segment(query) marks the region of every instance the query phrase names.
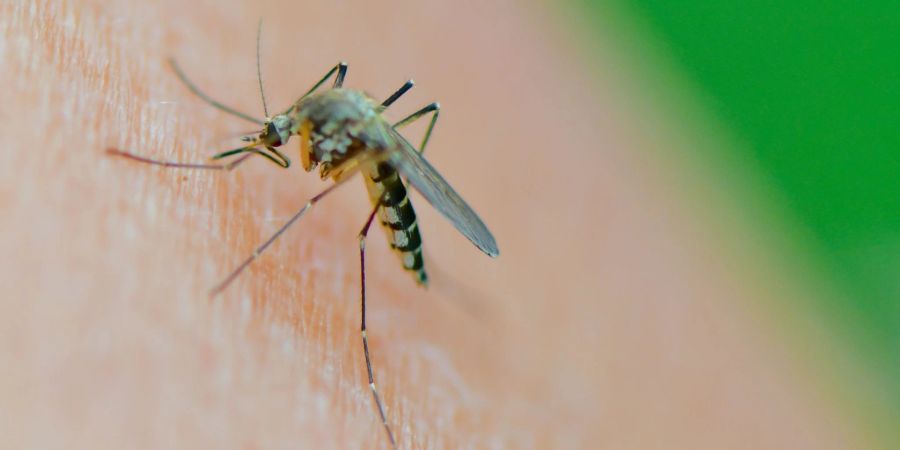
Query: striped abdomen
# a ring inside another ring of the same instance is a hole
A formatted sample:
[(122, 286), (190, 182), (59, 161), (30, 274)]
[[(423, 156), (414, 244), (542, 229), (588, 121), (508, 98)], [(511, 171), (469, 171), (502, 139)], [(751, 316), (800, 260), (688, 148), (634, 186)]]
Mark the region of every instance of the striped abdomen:
[(407, 193), (406, 189), (396, 170), (387, 163), (379, 163), (368, 168), (365, 172), (366, 183), (372, 202), (380, 202), (377, 217), (386, 232), (389, 244), (399, 255), (404, 268), (412, 272), (416, 282), (423, 285), (428, 284), (422, 254), (422, 242), (417, 223), (416, 215)]

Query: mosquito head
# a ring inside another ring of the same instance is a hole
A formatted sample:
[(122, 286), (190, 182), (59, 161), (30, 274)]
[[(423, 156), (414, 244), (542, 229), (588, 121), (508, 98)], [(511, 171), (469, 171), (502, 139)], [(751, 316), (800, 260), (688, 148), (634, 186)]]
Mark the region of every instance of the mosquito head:
[(267, 120), (259, 136), (259, 141), (265, 145), (276, 147), (280, 146), (287, 142), (290, 136), (293, 123), (289, 115), (285, 114), (279, 114)]

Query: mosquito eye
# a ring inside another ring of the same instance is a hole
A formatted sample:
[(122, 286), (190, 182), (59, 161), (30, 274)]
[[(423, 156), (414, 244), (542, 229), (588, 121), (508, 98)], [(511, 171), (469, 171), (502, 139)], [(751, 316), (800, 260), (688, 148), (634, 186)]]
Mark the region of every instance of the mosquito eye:
[(279, 146), (282, 144), (279, 133), (273, 122), (269, 122), (266, 126), (265, 132), (265, 136), (272, 140), (271, 145), (275, 146)]

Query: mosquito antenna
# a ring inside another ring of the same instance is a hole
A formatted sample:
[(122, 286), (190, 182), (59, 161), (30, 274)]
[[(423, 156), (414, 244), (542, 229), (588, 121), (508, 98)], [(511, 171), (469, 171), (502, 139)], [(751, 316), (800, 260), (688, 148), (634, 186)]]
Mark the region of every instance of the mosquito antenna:
[(258, 25), (257, 35), (256, 62), (257, 71), (259, 87), (265, 115), (267, 119), (269, 117), (266, 100), (264, 92), (263, 83), (261, 75), (260, 60), (260, 49), (261, 33), (263, 21), (262, 17), (260, 17)]

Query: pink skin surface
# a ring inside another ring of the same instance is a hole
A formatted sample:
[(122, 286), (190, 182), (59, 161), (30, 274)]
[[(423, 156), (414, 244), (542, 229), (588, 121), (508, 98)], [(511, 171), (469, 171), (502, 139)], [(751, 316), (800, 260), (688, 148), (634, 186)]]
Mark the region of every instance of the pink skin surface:
[[(151, 157), (196, 162), (235, 145), (232, 137), (255, 127), (205, 105), (182, 86), (164, 62), (172, 55), (204, 91), (245, 112), (261, 116), (254, 64), (256, 19), (265, 17), (261, 59), (271, 113), (283, 109), (340, 59), (351, 63), (346, 85), (384, 98), (411, 76), (418, 84), (386, 113), (394, 121), (436, 99), (444, 108), (426, 155), (492, 228), (502, 253), (495, 261), (481, 254), (420, 198), (415, 195), (432, 286), (419, 289), (374, 229), (369, 242), (369, 326), (376, 376), (401, 448), (642, 449), (843, 448), (852, 446), (838, 416), (795, 375), (798, 364), (752, 307), (762, 297), (793, 295), (790, 287), (774, 293), (758, 287), (742, 268), (751, 263), (725, 250), (666, 180), (674, 177), (651, 155), (662, 139), (645, 139), (640, 116), (625, 106), (614, 82), (593, 79), (569, 44), (572, 38), (546, 18), (550, 6), (503, 2), (217, 2), (41, 1), (6, 1), (0, 8), (0, 83), (5, 89), (0, 128), (5, 143), (0, 174), (0, 289), (0, 448), (183, 448), (188, 449), (387, 448), (366, 382), (359, 333), (359, 273), (356, 235), (370, 207), (361, 181), (352, 180), (318, 205), (220, 296), (210, 300), (205, 293), (326, 184), (295, 166), (284, 171), (258, 158), (229, 173), (161, 169), (106, 156), (103, 149), (116, 146)], [(417, 143), (425, 121), (403, 131)], [(297, 141), (282, 148), (298, 164)]]

